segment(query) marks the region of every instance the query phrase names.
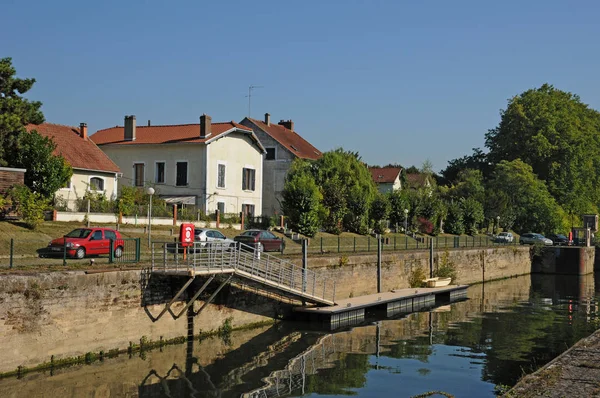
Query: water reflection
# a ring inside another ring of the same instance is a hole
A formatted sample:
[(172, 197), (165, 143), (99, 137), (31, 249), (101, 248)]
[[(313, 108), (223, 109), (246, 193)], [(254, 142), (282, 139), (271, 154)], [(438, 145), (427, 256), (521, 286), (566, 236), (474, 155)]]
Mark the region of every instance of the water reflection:
[(397, 319), (372, 319), (369, 324), (334, 333), (308, 331), (303, 324), (284, 323), (273, 327), (235, 333), (228, 339), (213, 338), (200, 342), (190, 338), (187, 345), (167, 347), (131, 359), (123, 357), (88, 366), (59, 370), (52, 377), (44, 373), (29, 375), (20, 380), (10, 379), (0, 381), (0, 397), (73, 396), (214, 397), (329, 396), (355, 394), (369, 396), (412, 396), (434, 390), (444, 391), (457, 396), (493, 396), (495, 385), (513, 385), (524, 372), (529, 372), (545, 364), (581, 338), (590, 334), (598, 323), (598, 288), (594, 276), (545, 276), (533, 275), (469, 287), (468, 300)]

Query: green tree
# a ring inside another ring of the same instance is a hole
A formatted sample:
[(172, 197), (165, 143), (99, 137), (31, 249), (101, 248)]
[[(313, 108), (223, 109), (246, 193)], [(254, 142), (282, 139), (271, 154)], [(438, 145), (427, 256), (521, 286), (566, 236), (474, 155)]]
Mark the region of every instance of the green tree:
[(322, 157), (316, 161), (312, 169), (315, 180), (321, 189), (323, 196), (323, 204), (326, 210), (326, 218), (323, 225), (328, 232), (339, 233), (343, 229), (355, 232), (364, 233), (369, 219), (368, 212), (372, 201), (376, 193), (376, 188), (372, 180), (371, 174), (366, 165), (362, 162), (358, 153), (347, 151), (341, 148), (324, 153)]
[(407, 190), (403, 189), (394, 191), (389, 194), (388, 200), (390, 204), (390, 211), (389, 215), (390, 223), (394, 226), (403, 226), (405, 219), (405, 214), (404, 210), (408, 210), (410, 211), (408, 198), (407, 197)]
[(465, 231), (464, 219), (462, 206), (456, 201), (451, 201), (447, 207), (447, 215), (444, 226), (444, 229), (447, 233), (459, 235), (463, 234)]
[(311, 166), (306, 160), (296, 159), (292, 164), (287, 176), (283, 194), (283, 198), (282, 205), (284, 213), (287, 215), (292, 228), (305, 235), (310, 237), (314, 236), (319, 229), (320, 225), (320, 212), (322, 196), (311, 172)]
[(468, 197), (460, 199), (460, 205), (462, 210), (463, 216), (463, 221), (466, 232), (471, 235), (474, 235), (478, 233), (478, 227), (484, 220), (484, 212), (483, 205), (473, 197)]
[(387, 220), (390, 212), (390, 207), (389, 196), (381, 193), (378, 193), (372, 203), (371, 206), (370, 216), (374, 223), (374, 228), (376, 233), (382, 233), (384, 229), (381, 221)]
[(64, 187), (71, 178), (73, 171), (71, 167), (62, 156), (53, 155), (56, 145), (50, 138), (42, 136), (35, 131), (22, 133), (20, 141), (21, 148), (19, 152), (10, 157), (14, 166), (21, 167), (26, 169), (25, 178), (25, 183), (32, 191), (37, 193), (46, 198), (51, 198), (59, 188)]
[(600, 194), (600, 141), (597, 137), (600, 133), (600, 113), (584, 104), (577, 95), (559, 90), (548, 84), (544, 84), (540, 88), (528, 90), (510, 99), (507, 107), (501, 114), (501, 120), (498, 126), (486, 133), (486, 146), (490, 150), (487, 159), (493, 166), (505, 161), (520, 159), (531, 167), (538, 179), (547, 182), (547, 189), (550, 193), (563, 208), (579, 214), (597, 211)]
[(473, 153), (450, 161), (447, 167), (441, 173), (446, 184), (450, 184), (459, 178), (458, 175), (462, 170), (469, 169), (478, 170), (482, 172), (483, 176), (488, 176), (490, 171), (486, 154), (479, 148), (473, 148)]
[(497, 213), (503, 219), (505, 211), (514, 213), (514, 229), (520, 233), (532, 231), (549, 233), (562, 231), (567, 228), (568, 218), (563, 210), (549, 192), (545, 183), (534, 174), (531, 166), (518, 159), (513, 161), (501, 161), (496, 167), (489, 185), (490, 195), (496, 195), (503, 198)]
[(18, 153), (20, 150), (20, 137), (25, 131), (24, 127), (28, 124), (39, 124), (44, 122), (44, 116), (40, 110), (41, 102), (31, 102), (21, 96), (29, 91), (35, 82), (35, 79), (21, 79), (16, 77), (16, 71), (12, 64), (12, 58), (4, 58), (0, 60), (0, 166), (15, 166), (9, 163), (11, 155)]

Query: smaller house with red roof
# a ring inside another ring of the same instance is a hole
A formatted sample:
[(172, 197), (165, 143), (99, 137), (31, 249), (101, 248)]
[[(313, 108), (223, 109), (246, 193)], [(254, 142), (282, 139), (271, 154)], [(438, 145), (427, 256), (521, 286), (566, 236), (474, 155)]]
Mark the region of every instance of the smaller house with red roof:
[(252, 129), (266, 150), (263, 167), (263, 204), (262, 211), (263, 215), (269, 215), (281, 214), (281, 208), (282, 194), (287, 173), (293, 160), (297, 158), (311, 160), (319, 159), (323, 154), (296, 132), (292, 120), (282, 120), (278, 123), (271, 123), (270, 113), (266, 113), (263, 121), (247, 117), (242, 120), (240, 124)]
[(396, 190), (402, 189), (400, 177), (402, 169), (398, 167), (369, 167), (369, 171), (371, 172), (372, 178), (378, 188), (379, 192), (384, 193), (392, 192)]
[(222, 213), (260, 215), (262, 208), (262, 160), (265, 150), (251, 129), (234, 122), (213, 123), (209, 115), (201, 115), (199, 124), (157, 125), (137, 126), (135, 116), (125, 116), (124, 125), (101, 130), (91, 136), (95, 143), (119, 166), (123, 173), (123, 184), (139, 187), (154, 186), (161, 198), (172, 204), (195, 205), (203, 213), (211, 213), (218, 209)]
[(38, 125), (31, 124), (26, 126), (27, 131), (34, 131), (43, 136), (50, 138), (57, 145), (53, 154), (62, 156), (70, 165), (73, 169), (73, 175), (67, 185), (56, 192), (55, 197), (64, 200), (68, 209), (75, 210), (75, 200), (83, 197), (87, 191), (104, 194), (109, 199), (115, 199), (117, 195), (119, 168), (88, 136), (87, 123), (81, 123), (79, 128), (70, 126), (48, 123), (43, 123)]

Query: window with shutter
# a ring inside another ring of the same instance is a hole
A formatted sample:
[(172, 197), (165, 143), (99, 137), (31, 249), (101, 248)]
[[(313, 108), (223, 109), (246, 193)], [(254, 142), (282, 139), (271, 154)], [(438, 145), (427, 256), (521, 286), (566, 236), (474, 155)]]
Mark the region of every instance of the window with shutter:
[(217, 187), (220, 188), (225, 188), (225, 181), (226, 165), (224, 164), (218, 164), (218, 174)]

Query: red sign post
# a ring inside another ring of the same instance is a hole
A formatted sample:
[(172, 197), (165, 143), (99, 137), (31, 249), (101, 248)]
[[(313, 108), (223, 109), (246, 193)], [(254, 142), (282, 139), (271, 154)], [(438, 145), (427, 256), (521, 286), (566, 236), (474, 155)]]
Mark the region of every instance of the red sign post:
[(180, 227), (180, 232), (179, 239), (181, 246), (185, 247), (184, 254), (184, 260), (186, 259), (187, 253), (187, 247), (194, 244), (194, 232), (195, 226), (191, 223), (182, 223)]

